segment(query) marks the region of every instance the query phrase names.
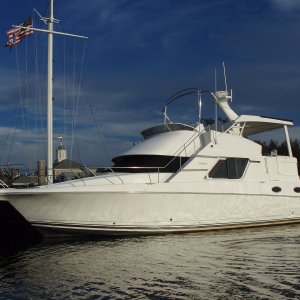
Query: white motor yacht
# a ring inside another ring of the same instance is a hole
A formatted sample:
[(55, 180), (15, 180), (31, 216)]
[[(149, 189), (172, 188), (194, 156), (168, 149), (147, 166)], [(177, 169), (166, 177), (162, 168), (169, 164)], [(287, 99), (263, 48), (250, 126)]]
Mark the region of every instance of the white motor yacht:
[[(79, 234), (116, 235), (151, 234), (237, 228), (295, 223), (300, 222), (300, 184), (297, 167), (297, 159), (292, 156), (288, 127), (292, 125), (290, 121), (251, 115), (238, 115), (228, 106), (228, 101), (231, 97), (226, 90), (210, 94), (233, 124), (224, 132), (214, 130), (199, 123), (194, 126), (178, 123), (172, 123), (164, 109), (165, 123), (147, 129), (142, 132), (143, 140), (135, 145), (132, 149), (113, 159), (114, 165), (101, 175), (29, 189), (1, 189), (1, 200), (7, 202), (44, 236), (54, 236)], [(280, 156), (273, 152), (266, 156), (262, 154), (262, 146), (249, 139), (249, 136), (279, 128), (284, 130), (289, 156)], [(196, 91), (201, 96), (202, 92)]]
[[(292, 156), (288, 127), (294, 124), (290, 121), (251, 115), (237, 115), (228, 104), (231, 96), (228, 90), (209, 93), (231, 122), (231, 126), (223, 132), (203, 125), (199, 120), (195, 126), (179, 123), (173, 123), (167, 115), (167, 106), (181, 95), (176, 93), (164, 107), (164, 123), (147, 129), (142, 132), (143, 140), (128, 151), (113, 159), (114, 165), (101, 175), (62, 183), (52, 184), (53, 177), (52, 170), (53, 136), (52, 107), (53, 97), (52, 92), (53, 74), (52, 70), (54, 34), (72, 35), (54, 31), (52, 26), (58, 22), (53, 16), (53, 0), (50, 0), (50, 17), (41, 19), (48, 24), (48, 30), (33, 28), (28, 22), (15, 28), (31, 31), (46, 31), (48, 35), (48, 118), (47, 126), (48, 144), (48, 179), (50, 184), (30, 189), (18, 189), (4, 188), (0, 190), (0, 204), (13, 210), (45, 236), (76, 235), (76, 234), (115, 235), (154, 234), (248, 227), (281, 224), (288, 224), (300, 222), (300, 184), (297, 167), (297, 159)], [(272, 130), (282, 128), (285, 134), (288, 152), (287, 156), (278, 155), (274, 152), (266, 156), (262, 154), (262, 146), (247, 138), (253, 135)], [(199, 98), (199, 116), (201, 116), (201, 95), (205, 92), (198, 90), (187, 90), (185, 94), (196, 92)], [(13, 39), (10, 45), (17, 44)]]

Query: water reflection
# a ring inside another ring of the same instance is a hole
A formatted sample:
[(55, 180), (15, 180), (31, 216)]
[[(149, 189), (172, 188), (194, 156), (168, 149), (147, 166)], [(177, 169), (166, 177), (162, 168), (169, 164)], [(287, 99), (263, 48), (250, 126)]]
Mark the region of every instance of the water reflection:
[(0, 257), (0, 299), (13, 295), (20, 298), (83, 299), (115, 298), (122, 299), (138, 298), (143, 299), (184, 299), (188, 298), (217, 299), (231, 299), (238, 298), (257, 299), (300, 298), (300, 226), (285, 226), (280, 227), (245, 230), (158, 236), (135, 237), (116, 239), (57, 241), (51, 243), (44, 241), (10, 255)]

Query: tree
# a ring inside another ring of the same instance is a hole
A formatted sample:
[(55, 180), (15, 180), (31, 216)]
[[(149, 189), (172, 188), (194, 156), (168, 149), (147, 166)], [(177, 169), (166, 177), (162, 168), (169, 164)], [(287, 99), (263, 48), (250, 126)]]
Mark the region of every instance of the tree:
[(202, 124), (206, 127), (214, 124), (215, 122), (215, 120), (211, 118), (202, 118), (201, 121)]

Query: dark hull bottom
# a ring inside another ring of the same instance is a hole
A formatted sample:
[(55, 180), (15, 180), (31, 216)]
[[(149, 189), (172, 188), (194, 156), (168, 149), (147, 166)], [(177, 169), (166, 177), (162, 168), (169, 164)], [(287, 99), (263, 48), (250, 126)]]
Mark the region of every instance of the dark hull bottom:
[(0, 201), (0, 241), (1, 247), (7, 247), (25, 243), (41, 239), (42, 235), (7, 201)]
[(77, 225), (60, 225), (56, 224), (50, 225), (32, 223), (32, 226), (44, 237), (50, 238), (53, 237), (69, 237), (92, 236), (125, 236), (148, 235), (154, 235), (182, 233), (206, 231), (227, 230), (261, 227), (287, 225), (296, 224), (300, 224), (300, 219), (288, 219), (284, 220), (278, 220), (247, 223), (231, 224), (202, 225), (197, 227), (193, 226), (184, 226), (178, 227), (174, 226), (162, 227), (117, 227), (108, 226), (110, 227), (101, 226), (85, 227)]

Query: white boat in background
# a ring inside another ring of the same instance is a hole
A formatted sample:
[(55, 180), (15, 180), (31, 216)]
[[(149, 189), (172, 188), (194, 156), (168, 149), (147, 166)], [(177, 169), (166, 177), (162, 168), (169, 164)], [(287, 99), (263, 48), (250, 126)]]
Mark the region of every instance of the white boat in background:
[[(62, 183), (51, 184), (30, 189), (15, 189), (5, 188), (0, 190), (0, 198), (2, 202), (8, 203), (44, 236), (89, 235), (119, 235), (154, 234), (237, 228), (284, 224), (300, 223), (300, 184), (297, 167), (297, 159), (293, 157), (287, 127), (294, 124), (290, 121), (251, 115), (237, 115), (228, 104), (231, 94), (227, 91), (208, 92), (229, 119), (232, 125), (224, 132), (205, 127), (199, 121), (195, 126), (179, 123), (172, 123), (167, 114), (167, 105), (181, 95), (177, 94), (167, 104), (164, 111), (164, 123), (147, 129), (142, 132), (143, 140), (128, 151), (113, 159), (114, 165), (101, 175)], [(273, 152), (269, 156), (262, 155), (262, 146), (247, 138), (252, 135), (281, 128), (285, 134), (289, 156), (280, 156)], [(201, 97), (204, 91), (194, 89), (189, 91), (198, 94), (201, 109)], [(48, 20), (51, 24), (53, 14)], [(52, 137), (50, 129), (50, 141)]]

